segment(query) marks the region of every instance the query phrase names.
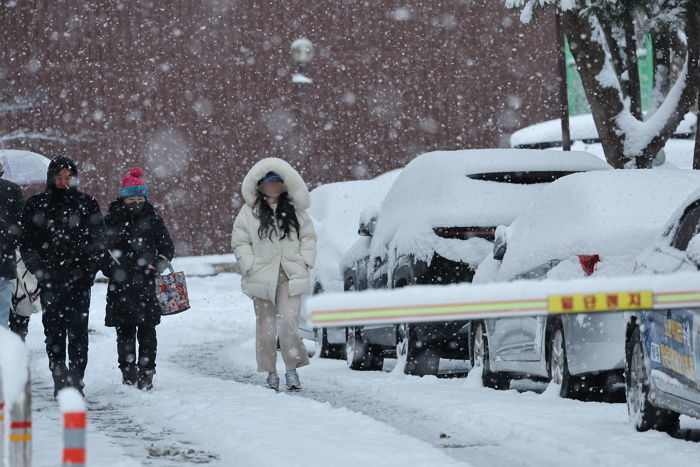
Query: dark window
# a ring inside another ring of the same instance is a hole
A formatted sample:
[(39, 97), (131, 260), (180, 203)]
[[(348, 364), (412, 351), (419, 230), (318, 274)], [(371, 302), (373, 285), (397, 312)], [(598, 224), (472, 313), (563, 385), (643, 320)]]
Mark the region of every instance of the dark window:
[(439, 236), (445, 238), (458, 239), (465, 240), (476, 237), (484, 238), (489, 241), (494, 241), (495, 233), (495, 227), (492, 226), (488, 227), (437, 227), (433, 229), (434, 233)]
[(698, 231), (700, 220), (700, 201), (696, 201), (687, 208), (686, 209), (682, 216), (677, 230), (671, 243), (671, 246), (681, 251), (686, 251), (688, 244)]
[(524, 184), (530, 184), (549, 183), (567, 175), (577, 173), (573, 171), (525, 171), (521, 172), (503, 172), (485, 173), (469, 174), (468, 177), (475, 180), (488, 181), (501, 183)]

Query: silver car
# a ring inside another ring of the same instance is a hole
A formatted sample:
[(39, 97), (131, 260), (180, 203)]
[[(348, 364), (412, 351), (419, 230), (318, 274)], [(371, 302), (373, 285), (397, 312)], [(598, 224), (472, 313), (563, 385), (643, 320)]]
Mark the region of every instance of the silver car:
[[(669, 213), (700, 185), (700, 175), (689, 171), (601, 171), (569, 175), (549, 185), (510, 226), (497, 228), (494, 255), (479, 266), (473, 283), (517, 280), (568, 279), (628, 275), (634, 272), (635, 258), (662, 230)], [(473, 324), (470, 344), (475, 365), (483, 364), (484, 385), (497, 388), (508, 388), (512, 379), (521, 377), (548, 380), (561, 385), (560, 396), (574, 398), (617, 398), (623, 396), (625, 356), (625, 316), (621, 313), (597, 313), (593, 314), (565, 314), (557, 316), (490, 319)]]
[[(671, 432), (678, 430), (680, 414), (700, 418), (700, 309), (690, 306), (686, 308), (637, 312), (630, 315), (627, 323), (626, 342), (626, 383), (627, 401), (630, 423), (639, 431), (654, 429)], [(636, 274), (664, 274), (686, 271), (700, 271), (700, 192), (696, 192), (674, 214), (664, 232), (637, 260)]]

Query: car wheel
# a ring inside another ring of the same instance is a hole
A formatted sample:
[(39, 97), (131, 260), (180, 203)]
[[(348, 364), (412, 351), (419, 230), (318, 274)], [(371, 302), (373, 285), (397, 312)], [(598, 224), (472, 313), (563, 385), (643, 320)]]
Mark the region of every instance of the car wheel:
[(626, 365), (625, 380), (627, 404), (630, 423), (634, 425), (637, 431), (645, 431), (652, 429), (667, 432), (672, 432), (677, 430), (679, 426), (679, 413), (655, 407), (649, 400), (650, 383), (644, 359), (640, 330), (636, 325), (627, 343), (626, 354)]
[(349, 366), (352, 370), (365, 371), (377, 371), (382, 369), (384, 357), (380, 349), (370, 344), (364, 342), (360, 328), (350, 327), (346, 329), (346, 360)]
[(425, 343), (417, 339), (414, 325), (407, 325), (402, 325), (403, 332), (400, 332), (401, 337), (397, 345), (397, 357), (400, 355), (405, 355), (404, 373), (408, 375), (424, 376), (429, 375), (437, 375), (439, 364), (439, 353), (433, 344)]
[(548, 367), (550, 379), (552, 383), (560, 385), (560, 396), (563, 398), (576, 398), (580, 395), (581, 389), (581, 383), (580, 379), (570, 374), (568, 366), (563, 328), (560, 321), (556, 321), (550, 334)]
[(344, 291), (356, 291), (357, 289), (352, 278), (347, 278), (344, 285)]
[(345, 359), (344, 349), (345, 351), (345, 344), (332, 344), (328, 342), (327, 334), (327, 330), (319, 328), (315, 332), (315, 349), (320, 358), (337, 359)]
[(510, 378), (507, 374), (490, 371), (490, 365), (488, 343), (487, 337), (485, 333), (485, 323), (482, 321), (477, 321), (474, 326), (474, 330), (472, 340), (471, 358), (473, 367), (482, 366), (482, 384), (487, 388), (506, 390), (510, 388)]

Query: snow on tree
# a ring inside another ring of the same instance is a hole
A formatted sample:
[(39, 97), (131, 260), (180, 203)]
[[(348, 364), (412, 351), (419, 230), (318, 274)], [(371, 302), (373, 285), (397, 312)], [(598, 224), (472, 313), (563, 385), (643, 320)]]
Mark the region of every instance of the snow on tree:
[[(700, 3), (696, 0), (504, 0), (507, 8), (521, 8), (521, 22), (529, 23), (536, 11), (555, 4), (562, 17), (562, 26), (578, 69), (608, 163), (618, 168), (627, 167), (648, 168), (686, 114), (697, 100), (700, 81)], [(638, 43), (647, 35), (651, 36), (654, 53), (653, 81), (654, 87), (651, 107), (643, 115), (641, 105), (640, 79), (637, 66)], [(700, 160), (695, 159), (694, 168), (700, 168)]]
[[(5, 148), (6, 142), (12, 141), (37, 139), (40, 140), (52, 141), (64, 144), (69, 141), (81, 141), (86, 140), (89, 133), (84, 131), (77, 134), (64, 135), (55, 130), (49, 128), (42, 131), (36, 131), (25, 128), (17, 128), (9, 131), (5, 128), (6, 122), (4, 119), (0, 127), (0, 149)], [(0, 94), (0, 117), (25, 110), (41, 106), (38, 99), (24, 99), (16, 98), (5, 101)]]

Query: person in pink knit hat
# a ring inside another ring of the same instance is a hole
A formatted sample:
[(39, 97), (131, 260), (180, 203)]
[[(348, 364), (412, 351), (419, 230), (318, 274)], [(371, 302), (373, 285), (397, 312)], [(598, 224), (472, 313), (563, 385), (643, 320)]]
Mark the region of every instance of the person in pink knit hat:
[(105, 242), (108, 249), (103, 262), (102, 271), (109, 279), (105, 325), (116, 329), (118, 362), (122, 375), (122, 382), (127, 385), (137, 385), (140, 390), (152, 390), (157, 346), (156, 327), (160, 322), (161, 311), (155, 291), (155, 277), (167, 268), (174, 255), (174, 245), (163, 220), (149, 202), (149, 190), (143, 179), (143, 171), (139, 168), (133, 168), (124, 177), (120, 186), (118, 198), (110, 204), (108, 214), (105, 218)]

